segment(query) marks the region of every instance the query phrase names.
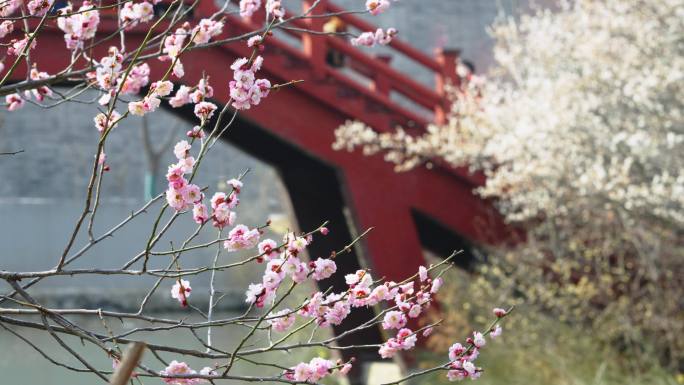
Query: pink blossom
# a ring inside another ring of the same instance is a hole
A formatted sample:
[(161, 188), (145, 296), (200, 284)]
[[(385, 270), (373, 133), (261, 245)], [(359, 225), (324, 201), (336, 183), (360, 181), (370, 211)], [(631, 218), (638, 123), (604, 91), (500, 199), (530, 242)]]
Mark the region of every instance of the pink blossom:
[(265, 289), (263, 285), (261, 284), (250, 284), (245, 294), (246, 294), (246, 301), (244, 302), (251, 304), (257, 302), (258, 298), (264, 295)]
[(203, 101), (207, 98), (211, 98), (214, 92), (212, 87), (209, 84), (208, 79), (202, 77), (199, 81), (196, 87), (195, 91), (190, 94), (190, 100), (195, 103), (199, 103)]
[(311, 378), (314, 372), (310, 365), (302, 362), (295, 366), (293, 375), (295, 381), (308, 382)]
[(417, 337), (411, 330), (407, 328), (402, 328), (397, 334), (396, 339), (400, 344), (401, 348), (404, 350), (408, 350), (412, 349), (417, 341)]
[(143, 101), (136, 101), (132, 102), (129, 102), (128, 107), (129, 112), (133, 115), (142, 116), (146, 113), (146, 111), (145, 106)]
[(350, 363), (346, 363), (339, 369), (339, 373), (344, 375), (348, 374), (351, 370), (352, 368), (352, 364)]
[(325, 259), (319, 258), (313, 262), (314, 266), (313, 279), (319, 281), (328, 278), (337, 271), (337, 267), (334, 261), (330, 259)]
[(216, 105), (210, 102), (201, 102), (196, 104), (194, 109), (194, 113), (200, 120), (204, 122), (212, 117), (215, 110), (218, 109)]
[(239, 194), (243, 185), (243, 183), (239, 180), (234, 178), (227, 181), (226, 184), (232, 187), (235, 192)]
[(449, 349), (449, 358), (451, 361), (455, 361), (459, 359), (462, 354), (466, 351), (466, 348), (459, 343), (454, 343)]
[(427, 327), (422, 333), (423, 337), (429, 337), (432, 333), (434, 329), (432, 328), (434, 327)]
[(478, 348), (480, 348), (486, 344), (486, 341), (482, 333), (478, 332), (474, 332), (473, 335), (473, 345)]
[(270, 290), (274, 290), (278, 288), (283, 279), (282, 275), (276, 272), (271, 270), (266, 270), (262, 278), (262, 284), (265, 288)]
[(182, 211), (188, 206), (184, 198), (182, 189), (169, 188), (166, 192), (166, 197), (168, 205), (173, 208), (177, 211)]
[(255, 35), (248, 39), (247, 44), (248, 47), (260, 46), (263, 40), (261, 36), (259, 35)]
[(54, 0), (30, 0), (27, 5), (30, 14), (36, 16), (43, 16), (52, 6)]
[(428, 279), (428, 274), (427, 270), (424, 266), (420, 266), (419, 269), (419, 278), (422, 283)]
[(274, 18), (281, 19), (285, 16), (285, 10), (281, 3), (281, 0), (267, 0), (266, 7), (266, 11), (268, 16), (272, 15)]
[(202, 194), (199, 186), (192, 184), (188, 184), (183, 190), (183, 197), (185, 202), (194, 204), (200, 202), (202, 199)]
[(320, 233), (323, 235), (328, 235), (329, 231), (330, 230), (326, 227), (321, 227), (320, 229)]
[(178, 108), (186, 104), (190, 103), (190, 94), (191, 88), (184, 85), (181, 85), (174, 96), (169, 100), (169, 104), (174, 108)]
[(444, 282), (443, 278), (439, 277), (434, 280), (433, 280), (430, 291), (431, 293), (436, 294), (442, 286)]
[[(163, 370), (159, 372), (163, 376), (187, 376), (197, 374), (197, 372), (189, 367), (185, 362), (179, 362), (174, 360)], [(173, 385), (195, 385), (208, 382), (204, 380), (199, 378), (193, 378), (189, 377), (187, 378), (161, 378), (165, 383)]]
[(5, 97), (5, 101), (8, 105), (8, 110), (10, 111), (14, 111), (19, 109), (23, 107), (25, 103), (25, 101), (19, 94), (15, 93), (14, 94), (10, 94)]
[(493, 338), (495, 338), (501, 335), (502, 331), (502, 327), (500, 325), (496, 325), (494, 329), (490, 332), (490, 336)]
[(267, 322), (271, 325), (274, 330), (279, 332), (283, 332), (293, 326), (296, 318), (293, 312), (289, 309), (285, 309), (278, 312), (269, 314)]
[(113, 110), (111, 114), (108, 119), (107, 114), (103, 113), (98, 114), (93, 119), (95, 123), (95, 126), (99, 132), (103, 132), (108, 129), (116, 126), (121, 116), (117, 111)]
[(0, 2), (0, 17), (5, 17), (9, 16), (17, 10), (22, 3), (21, 0), (8, 0), (10, 1), (6, 1)]
[(201, 224), (205, 223), (208, 219), (208, 211), (206, 205), (201, 203), (195, 203), (193, 207), (193, 219), (196, 223)]
[(420, 315), (422, 311), (422, 307), (420, 305), (416, 304), (409, 309), (408, 316), (411, 318), (416, 318)]
[(239, 7), (241, 17), (246, 18), (250, 17), (258, 10), (261, 5), (261, 0), (240, 0)]
[(278, 251), (277, 244), (274, 240), (269, 239), (265, 239), (258, 244), (258, 248), (259, 254), (263, 254), (263, 258), (269, 261), (278, 257), (279, 253)]
[(389, 0), (367, 0), (366, 3), (366, 8), (371, 14), (372, 15), (377, 15), (385, 11), (390, 7), (390, 3)]
[(139, 2), (141, 3), (125, 2), (119, 14), (120, 21), (126, 25), (126, 29), (129, 30), (140, 23), (148, 22), (154, 18), (154, 12), (153, 5), (146, 1)]
[(191, 145), (185, 140), (183, 140), (179, 142), (174, 146), (174, 155), (175, 155), (177, 159), (183, 159), (187, 157), (191, 148)]
[(1, 23), (0, 24), (0, 39), (5, 37), (9, 34), (14, 30), (14, 26), (13, 22), (9, 20), (6, 20)]
[(187, 306), (187, 299), (190, 295), (191, 291), (191, 288), (188, 280), (179, 279), (172, 287), (171, 292), (172, 298), (176, 299), (180, 302), (183, 307)]
[[(17, 56), (24, 53), (24, 49), (26, 49), (26, 47), (32, 34), (26, 34), (24, 38), (20, 40), (14, 39), (10, 42), (10, 46), (7, 50), (7, 54)], [(37, 39), (34, 38), (29, 46), (27, 51), (36, 47), (37, 43)]]
[(403, 328), (406, 324), (407, 320), (406, 316), (400, 311), (390, 311), (385, 314), (382, 325), (383, 329), (387, 330), (390, 329), (399, 329)]
[(191, 138), (197, 138), (201, 139), (205, 138), (206, 134), (205, 133), (201, 128), (200, 126), (194, 126), (191, 130), (187, 131), (186, 136), (187, 136)]
[(72, 9), (71, 5), (60, 9), (57, 14), (64, 15), (69, 14), (69, 16), (62, 16), (58, 17), (57, 22), (58, 27), (64, 32), (64, 39), (68, 50), (74, 50), (82, 48), (86, 40), (94, 38), (100, 21), (99, 11), (88, 1), (84, 1), (82, 5), (77, 12), (72, 13)]
[(398, 31), (394, 28), (390, 28), (385, 31), (379, 28), (374, 32), (363, 32), (357, 37), (351, 39), (350, 43), (355, 46), (361, 46), (372, 47), (378, 44), (382, 45), (386, 45), (390, 44), (394, 37), (397, 35)]
[(221, 229), (227, 225), (233, 225), (235, 221), (236, 217), (236, 213), (231, 211), (229, 205), (224, 202), (217, 205), (214, 209), (212, 217), (213, 221), (213, 226)]
[(224, 22), (208, 19), (202, 19), (198, 25), (193, 29), (191, 34), (194, 35), (193, 43), (198, 44), (204, 44), (209, 42), (211, 38), (220, 35), (222, 31), (224, 26)]
[(503, 317), (507, 314), (506, 310), (505, 310), (501, 308), (494, 308), (493, 311), (494, 315), (498, 318), (502, 318)]
[(259, 230), (255, 229), (250, 229), (244, 225), (237, 225), (230, 231), (228, 235), (228, 239), (224, 242), (224, 246), (227, 250), (231, 251), (235, 251), (250, 248), (256, 246), (260, 236)]
[(159, 81), (151, 84), (151, 92), (155, 95), (161, 97), (167, 96), (168, 95), (172, 92), (173, 88), (173, 83), (169, 81)]

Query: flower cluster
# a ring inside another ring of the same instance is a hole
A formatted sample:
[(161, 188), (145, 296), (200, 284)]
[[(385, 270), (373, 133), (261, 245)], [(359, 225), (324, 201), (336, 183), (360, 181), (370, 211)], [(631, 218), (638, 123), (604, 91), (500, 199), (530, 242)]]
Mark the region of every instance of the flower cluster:
[(157, 81), (150, 86), (150, 92), (143, 100), (131, 102), (128, 105), (128, 109), (131, 114), (141, 116), (145, 115), (147, 113), (155, 111), (159, 106), (161, 102), (161, 98), (169, 95), (173, 89), (173, 84), (169, 81)]
[(218, 107), (213, 103), (206, 101), (207, 98), (211, 98), (214, 93), (213, 89), (209, 84), (208, 79), (202, 78), (195, 87), (181, 86), (179, 88), (175, 95), (169, 100), (169, 104), (174, 108), (178, 108), (186, 104), (195, 103), (194, 112), (196, 116), (200, 119), (203, 126), (206, 121), (212, 117), (214, 112)]
[(266, 11), (268, 16), (272, 16), (275, 18), (282, 20), (282, 19), (285, 15), (285, 10), (283, 6), (282, 5), (281, 0), (267, 0), (266, 7)]
[(73, 8), (71, 4), (59, 10), (59, 15), (63, 15), (57, 19), (57, 25), (64, 33), (64, 38), (67, 49), (71, 50), (82, 49), (85, 41), (94, 37), (96, 33), (100, 20), (99, 12), (90, 2), (85, 1), (77, 12), (72, 13)]
[[(200, 205), (203, 198), (203, 194), (198, 186), (190, 183), (185, 179), (184, 175), (193, 172), (195, 162), (195, 158), (190, 155), (191, 144), (184, 140), (177, 143), (174, 148), (174, 153), (179, 161), (169, 166), (166, 177), (168, 182), (168, 188), (166, 192), (166, 198), (168, 205), (177, 211), (184, 210), (191, 206)], [(200, 220), (196, 216), (195, 221)]]
[(233, 80), (229, 83), (230, 91), (230, 96), (233, 101), (232, 106), (237, 109), (242, 110), (248, 109), (259, 104), (262, 98), (267, 97), (272, 86), (268, 79), (256, 79), (256, 73), (261, 68), (263, 61), (262, 56), (258, 56), (251, 62), (246, 58), (241, 58), (235, 61), (230, 67), (234, 72)]
[[(175, 385), (196, 385), (208, 383), (207, 379), (199, 378), (193, 378), (192, 375), (199, 374), (184, 362), (179, 362), (174, 360), (163, 370), (159, 372), (163, 378), (163, 380), (166, 384)], [(217, 374), (211, 367), (205, 367), (198, 373), (204, 376), (215, 375)], [(188, 376), (186, 377), (174, 378), (171, 376)]]
[(147, 1), (143, 1), (139, 3), (133, 3), (132, 1), (124, 3), (120, 13), (118, 17), (128, 31), (140, 23), (148, 22), (154, 18), (154, 11), (153, 4)]
[(30, 14), (36, 16), (43, 16), (52, 6), (55, 0), (31, 0), (26, 4)]
[[(25, 105), (26, 100), (30, 100), (32, 96), (39, 102), (43, 101), (46, 97), (50, 97), (53, 95), (53, 91), (47, 86), (39, 86), (39, 87), (29, 90), (24, 91), (23, 97), (17, 93), (6, 95), (5, 100), (8, 106), (8, 111), (14, 111), (21, 108)], [(41, 80), (49, 77), (48, 73), (39, 71), (34, 64), (29, 73), (29, 78), (32, 80)]]
[[(25, 36), (21, 39), (13, 39), (11, 40), (7, 49), (7, 54), (9, 55), (18, 56), (22, 54), (25, 49), (29, 50), (35, 48), (37, 44), (37, 39), (31, 40), (32, 33), (23, 35)], [(27, 49), (27, 45), (29, 45), (28, 49)], [(30, 45), (28, 44), (30, 40)]]
[(389, 44), (396, 35), (398, 33), (396, 29), (392, 28), (389, 28), (385, 31), (379, 27), (375, 32), (365, 32), (361, 34), (357, 37), (351, 39), (350, 43), (355, 46), (361, 46), (372, 47), (376, 45), (376, 44), (385, 45)]
[[(102, 105), (107, 105), (118, 89), (121, 95), (138, 94), (142, 87), (146, 86), (149, 82), (150, 69), (148, 63), (143, 63), (132, 67), (124, 82), (123, 56), (115, 46), (109, 48), (107, 56), (101, 58), (94, 73), (88, 73), (88, 77), (94, 81), (104, 92), (98, 103)], [(155, 101), (148, 101), (148, 104), (155, 104)], [(149, 105), (148, 110), (153, 110)], [(139, 113), (137, 111), (131, 113)]]
[(240, 0), (239, 7), (240, 16), (244, 18), (249, 18), (260, 8), (261, 4), (261, 0)]
[(339, 374), (347, 374), (351, 369), (351, 363), (349, 363), (342, 365), (338, 361), (338, 366), (332, 361), (317, 357), (307, 363), (303, 362), (285, 371), (283, 376), (288, 380), (293, 381), (315, 383), (333, 373), (334, 369), (339, 369)]
[(10, 0), (6, 1), (0, 2), (0, 17), (7, 17), (11, 15), (21, 6), (22, 2), (21, 0)]

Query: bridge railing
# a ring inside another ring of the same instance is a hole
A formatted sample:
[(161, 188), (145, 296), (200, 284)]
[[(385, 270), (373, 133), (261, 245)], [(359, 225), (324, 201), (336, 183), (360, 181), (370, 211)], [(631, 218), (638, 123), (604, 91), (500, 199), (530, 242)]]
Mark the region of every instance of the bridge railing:
[[(411, 110), (409, 115), (416, 124), (421, 126), (431, 121), (439, 123), (444, 122), (449, 106), (446, 96), (446, 85), (450, 82), (456, 82), (455, 63), (459, 53), (454, 50), (437, 50), (434, 56), (429, 56), (396, 37), (381, 55), (372, 54), (373, 50), (351, 45), (348, 38), (332, 35), (322, 36), (323, 27), (333, 16), (339, 18), (347, 27), (360, 31), (375, 31), (377, 27), (357, 16), (348, 12), (327, 0), (303, 0), (301, 12), (287, 11), (286, 19), (302, 12), (308, 13), (309, 17), (293, 20), (290, 25), (295, 28), (283, 29), (284, 33), (296, 39), (298, 44), (295, 48), (304, 54), (311, 67), (315, 77), (322, 78), (330, 76), (342, 81), (348, 85), (373, 94), (373, 98), (400, 110)], [(402, 56), (433, 75), (435, 80), (433, 88), (416, 80), (410, 75), (401, 71), (391, 64), (394, 56)], [(326, 61), (326, 56), (332, 49), (345, 57), (345, 70), (331, 67)], [(264, 10), (254, 14), (249, 22), (253, 27), (262, 26), (265, 19)], [(345, 76), (345, 71), (352, 71), (356, 77)], [(358, 81), (358, 75), (369, 81), (365, 82)], [(406, 102), (400, 104), (396, 99), (401, 99)], [(313, 35), (303, 31), (314, 31)], [(395, 99), (391, 98), (396, 94), (400, 97)]]

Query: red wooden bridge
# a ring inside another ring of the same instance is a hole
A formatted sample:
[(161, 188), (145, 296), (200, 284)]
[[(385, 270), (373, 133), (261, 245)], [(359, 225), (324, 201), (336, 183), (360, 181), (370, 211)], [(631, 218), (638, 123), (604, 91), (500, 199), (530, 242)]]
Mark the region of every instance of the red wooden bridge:
[[(334, 130), (347, 120), (359, 120), (381, 131), (400, 125), (418, 133), (432, 120), (443, 121), (446, 104), (444, 85), (455, 78), (455, 51), (439, 51), (433, 58), (396, 38), (389, 46), (395, 57), (403, 56), (434, 75), (436, 88), (431, 88), (394, 68), (388, 56), (377, 57), (372, 54), (373, 50), (356, 48), (340, 37), (302, 33), (300, 29), (321, 31), (326, 17), (300, 19), (294, 25), (297, 29), (283, 30), (265, 41), (264, 66), (259, 75), (276, 84), (300, 79), (305, 81), (274, 93), (257, 107), (240, 113), (236, 126), (232, 128), (225, 139), (277, 168), (289, 190), (301, 229), (314, 228), (324, 220), (331, 220), (331, 232), (326, 242), (313, 243), (313, 257), (326, 255), (333, 249), (339, 249), (365, 228), (375, 228), (359, 247), (340, 261), (341, 273), (354, 271), (361, 265), (371, 268), (374, 276), (397, 280), (414, 273), (424, 261), (424, 249), (443, 255), (457, 249), (491, 243), (502, 238), (504, 228), (489, 204), (474, 196), (471, 190), (483, 181), (462, 171), (440, 167), (397, 173), (380, 156), (364, 157), (359, 154), (333, 150)], [(194, 86), (204, 73), (210, 76), (217, 104), (228, 102), (228, 83), (233, 74), (228, 67), (238, 57), (249, 56), (251, 50), (241, 42), (191, 52), (183, 56), (186, 75), (181, 82)], [(38, 38), (38, 46), (31, 54), (33, 62), (40, 63), (40, 70), (53, 73), (67, 67), (68, 54), (54, 55), (55, 49), (64, 50), (63, 33), (51, 23)], [(311, 15), (337, 13), (350, 30), (373, 31), (375, 27), (323, 0)], [(258, 13), (249, 22), (235, 16), (228, 16), (222, 39), (252, 31), (263, 26), (264, 15)], [(214, 0), (201, 0), (191, 18), (196, 22), (217, 12)], [(344, 54), (346, 62), (345, 69), (329, 67), (324, 56), (331, 48)], [(149, 25), (141, 25), (128, 34), (127, 47), (137, 47)], [(103, 37), (117, 30), (116, 20), (103, 17), (99, 29)], [(153, 79), (158, 78), (169, 64), (151, 60)], [(380, 339), (378, 329), (358, 337), (367, 343)], [(466, 266), (470, 257), (466, 251), (456, 263)], [(194, 121), (190, 109), (174, 110)], [(303, 8), (307, 10), (313, 1), (303, 1)], [(369, 316), (361, 313), (351, 324)], [(16, 72), (22, 81), (25, 73), (21, 68)], [(92, 56), (102, 57), (106, 47)]]

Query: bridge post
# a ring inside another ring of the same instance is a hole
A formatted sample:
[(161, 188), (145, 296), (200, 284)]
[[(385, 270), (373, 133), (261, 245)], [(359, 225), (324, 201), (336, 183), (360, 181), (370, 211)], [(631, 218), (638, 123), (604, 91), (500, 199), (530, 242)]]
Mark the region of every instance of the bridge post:
[[(314, 78), (318, 79), (322, 79), (325, 74), (326, 61), (325, 60), (327, 43), (326, 36), (311, 34), (303, 34), (302, 39), (304, 53), (308, 56)], [(311, 18), (305, 19), (308, 29), (317, 32), (321, 32), (326, 19), (320, 18)], [(327, 0), (321, 0), (310, 13), (310, 15), (324, 15), (327, 11)], [(306, 0), (302, 2), (303, 12), (307, 13), (316, 2), (315, 0)]]
[(440, 105), (436, 106), (435, 111), (435, 123), (440, 124), (446, 123), (446, 117), (451, 105), (447, 99), (447, 94), (446, 89), (449, 84), (458, 85), (458, 78), (456, 72), (456, 62), (459, 56), (460, 52), (459, 50), (450, 50), (439, 48), (435, 51), (436, 61), (441, 65), (441, 72), (436, 74), (436, 78), (435, 83), (437, 92), (443, 99)]
[[(376, 92), (385, 96), (389, 96), (391, 89), (391, 83), (388, 77), (381, 72), (374, 72), (372, 82), (371, 89)], [(389, 65), (392, 59), (392, 56), (384, 54), (375, 55), (377, 59), (378, 59)]]

